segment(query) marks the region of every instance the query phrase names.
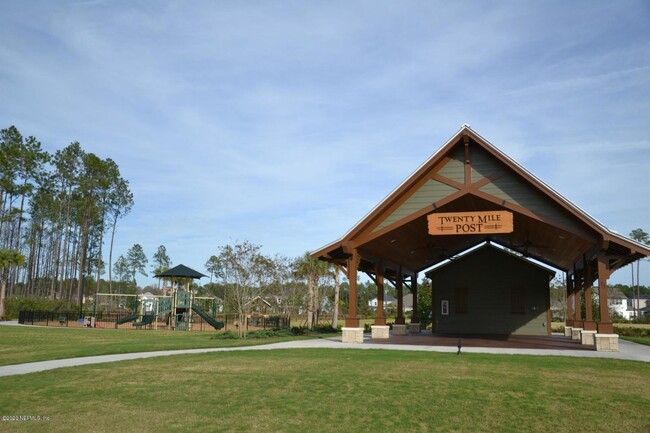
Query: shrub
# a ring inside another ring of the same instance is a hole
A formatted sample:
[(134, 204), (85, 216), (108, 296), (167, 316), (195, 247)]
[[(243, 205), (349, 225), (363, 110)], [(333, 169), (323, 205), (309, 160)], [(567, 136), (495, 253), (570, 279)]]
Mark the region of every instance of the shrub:
[(221, 339), (225, 340), (232, 339), (238, 339), (239, 337), (238, 333), (228, 330), (226, 331), (217, 333), (216, 335), (211, 338), (214, 339)]
[(291, 328), (291, 334), (295, 336), (304, 335), (307, 329), (308, 328), (295, 326)]
[(324, 334), (334, 333), (338, 333), (338, 329), (337, 329), (330, 325), (322, 325), (318, 324), (320, 325), (315, 325), (313, 329), (313, 332)]
[(6, 299), (7, 311), (7, 316), (8, 320), (13, 320), (18, 319), (19, 311), (23, 310), (30, 311), (51, 311), (57, 313), (57, 312), (78, 311), (79, 307), (75, 302), (56, 300), (51, 300), (48, 298), (37, 297), (39, 298), (24, 298), (12, 297)]
[(276, 337), (291, 336), (293, 335), (291, 331), (286, 329), (267, 329), (265, 330), (259, 330), (248, 332), (246, 335), (247, 338), (265, 338)]
[(613, 331), (621, 336), (636, 337), (643, 337), (650, 338), (650, 328), (628, 327), (619, 327), (615, 326)]

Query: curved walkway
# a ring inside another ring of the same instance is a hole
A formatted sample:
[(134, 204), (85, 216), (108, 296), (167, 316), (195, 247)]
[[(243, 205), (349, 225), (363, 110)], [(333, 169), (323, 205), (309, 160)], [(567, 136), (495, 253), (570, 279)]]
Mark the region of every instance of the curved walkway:
[[(83, 357), (62, 359), (3, 366), (0, 366), (0, 377), (25, 374), (50, 370), (60, 368), (102, 363), (176, 355), (221, 352), (307, 348), (355, 349), (364, 350), (400, 350), (455, 353), (458, 348), (446, 346), (434, 346), (399, 344), (364, 344), (342, 343), (340, 337), (319, 339), (283, 342), (265, 345), (228, 348), (211, 348), (157, 351)], [(626, 341), (619, 340), (619, 352), (603, 352), (575, 350), (532, 349), (485, 347), (467, 347), (462, 349), (463, 353), (484, 353), (497, 354), (580, 357), (605, 358), (650, 362), (650, 347)]]
[[(390, 342), (395, 340), (373, 341), (369, 336), (364, 336), (364, 344), (352, 343), (341, 343), (341, 337), (291, 341), (256, 346), (169, 350), (150, 352), (125, 353), (113, 355), (88, 356), (79, 358), (70, 358), (11, 365), (0, 366), (0, 377), (25, 374), (76, 366), (139, 359), (151, 358), (159, 356), (186, 355), (199, 353), (230, 352), (249, 350), (296, 349), (321, 348), (330, 349), (401, 350), (456, 353), (458, 348), (450, 346), (440, 346), (416, 344), (397, 344)], [(537, 349), (529, 349), (513, 347), (463, 347), (462, 353), (487, 353), (509, 355), (568, 356), (587, 358), (606, 358), (633, 361), (650, 362), (650, 347), (620, 339), (619, 344), (619, 352), (597, 352), (593, 350)], [(8, 325), (23, 326), (14, 321), (0, 322), (0, 325)]]

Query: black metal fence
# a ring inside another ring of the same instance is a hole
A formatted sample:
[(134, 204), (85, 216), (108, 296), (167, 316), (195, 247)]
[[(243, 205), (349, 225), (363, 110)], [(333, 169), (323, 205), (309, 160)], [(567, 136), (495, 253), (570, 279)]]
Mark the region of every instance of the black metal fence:
[[(79, 310), (72, 311), (41, 311), (23, 310), (19, 311), (18, 323), (26, 325), (90, 327), (124, 329), (139, 329), (140, 327), (135, 325), (142, 317), (129, 311), (112, 312), (96, 311), (93, 317), (92, 310)], [(287, 329), (291, 327), (291, 318), (284, 316), (263, 316), (249, 317), (246, 323), (247, 330), (266, 329), (275, 329), (280, 328)], [(224, 330), (237, 330), (240, 325), (239, 314), (217, 314), (215, 320), (225, 323)], [(170, 322), (173, 318), (168, 314), (158, 315), (151, 324), (146, 325), (145, 329), (172, 329)], [(201, 331), (215, 330), (213, 326), (196, 314), (192, 314), (192, 330)]]
[(49, 326), (57, 324), (60, 326), (68, 326), (70, 322), (77, 322), (81, 319), (82, 321), (86, 315), (90, 312), (82, 310), (53, 312), (54, 311), (31, 311), (21, 310), (19, 313), (18, 323), (28, 325), (41, 324), (45, 323), (45, 326)]

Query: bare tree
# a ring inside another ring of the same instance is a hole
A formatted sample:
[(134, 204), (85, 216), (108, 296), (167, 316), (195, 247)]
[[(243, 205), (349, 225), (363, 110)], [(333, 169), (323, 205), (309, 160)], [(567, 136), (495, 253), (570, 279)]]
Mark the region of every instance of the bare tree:
[(265, 291), (268, 287), (268, 279), (272, 265), (272, 261), (260, 252), (261, 246), (245, 241), (244, 242), (219, 247), (219, 254), (211, 257), (211, 271), (226, 286), (224, 296), (235, 309), (239, 317), (239, 324), (238, 329), (240, 338), (245, 336), (248, 315), (251, 307), (251, 301), (259, 296), (263, 296)]

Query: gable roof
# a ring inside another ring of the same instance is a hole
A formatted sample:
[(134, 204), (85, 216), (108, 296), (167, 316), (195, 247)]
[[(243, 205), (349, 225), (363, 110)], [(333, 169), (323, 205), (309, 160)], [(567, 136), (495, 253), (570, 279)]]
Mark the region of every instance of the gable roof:
[(426, 272), (426, 276), (430, 278), (438, 272), (448, 267), (454, 267), (461, 263), (467, 259), (477, 255), (481, 255), (486, 253), (491, 254), (497, 254), (515, 261), (527, 267), (536, 269), (538, 272), (542, 272), (548, 275), (549, 281), (557, 274), (552, 270), (524, 257), (515, 254), (502, 248), (496, 246), (488, 242), (478, 247), (455, 257), (454, 259), (440, 265)]
[[(352, 251), (357, 251), (361, 257), (360, 270), (372, 273), (380, 259), (389, 274), (401, 270), (407, 274), (422, 271), (485, 241), (493, 241), (557, 269), (568, 271), (579, 269), (599, 254), (607, 255), (608, 267), (612, 271), (650, 254), (648, 247), (611, 231), (595, 219), (540, 180), (474, 131), (466, 124), (460, 130), (340, 239), (312, 253), (313, 257), (345, 265)], [(465, 235), (429, 236), (427, 228), (427, 215), (439, 212), (484, 211), (487, 210), (506, 210), (514, 213), (514, 233), (493, 235)]]
[(608, 287), (608, 298), (611, 299), (628, 299), (627, 297), (619, 288), (615, 287)]

